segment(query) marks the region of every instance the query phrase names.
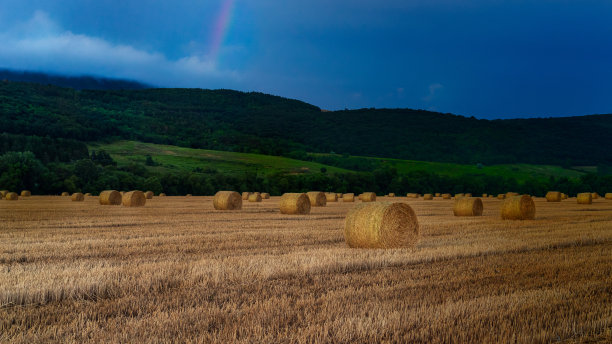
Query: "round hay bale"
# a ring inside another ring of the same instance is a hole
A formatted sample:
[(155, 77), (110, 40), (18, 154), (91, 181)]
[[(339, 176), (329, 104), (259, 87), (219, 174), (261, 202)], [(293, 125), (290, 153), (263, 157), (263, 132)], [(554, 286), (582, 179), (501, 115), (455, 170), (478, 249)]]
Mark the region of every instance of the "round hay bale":
[(325, 194), (326, 200), (326, 202), (337, 202), (338, 200), (337, 194), (335, 193), (327, 193)]
[(192, 194), (187, 194), (186, 197), (192, 197)]
[(84, 201), (84, 194), (80, 193), (73, 193), (71, 197), (71, 200), (74, 202), (79, 202)]
[(340, 199), (344, 196), (343, 195), (342, 193), (337, 193), (337, 198)]
[(248, 201), (251, 202), (262, 202), (262, 198), (260, 194), (258, 193), (254, 193), (250, 195), (249, 196)]
[(243, 192), (242, 195), (242, 199), (244, 200), (248, 200), (249, 196), (253, 193), (249, 192)]
[(606, 193), (605, 195), (605, 199), (608, 200), (612, 200), (612, 193)]
[(579, 193), (577, 196), (577, 204), (592, 204), (592, 193)]
[(31, 192), (28, 190), (22, 190), (21, 193), (21, 197), (29, 197), (31, 196)]
[(514, 197), (515, 196), (519, 196), (519, 194), (515, 192), (507, 192), (505, 195), (506, 198)]
[(481, 216), (483, 212), (483, 204), (480, 198), (467, 197), (463, 197), (455, 200), (454, 204), (453, 209), (454, 216)]
[(592, 199), (599, 199), (599, 194), (597, 192), (593, 192), (592, 195)]
[(261, 193), (262, 200), (263, 199), (270, 199), (270, 194), (268, 193)]
[(503, 200), (506, 198), (506, 194), (498, 194), (497, 197), (498, 199)]
[(18, 194), (14, 192), (8, 192), (5, 196), (5, 200), (12, 201), (17, 201), (19, 198)]
[(358, 205), (349, 211), (345, 219), (344, 236), (349, 247), (356, 248), (392, 248), (411, 247), (415, 245), (419, 238), (419, 226), (416, 214), (410, 206), (404, 203), (380, 202), (373, 203), (365, 203)]
[(395, 197), (395, 193), (390, 193), (389, 192), (388, 197)]
[(549, 202), (560, 202), (562, 199), (562, 195), (560, 192), (556, 191), (548, 191), (545, 197), (548, 203)]
[(469, 198), (473, 196), (472, 195), (471, 193), (465, 193), (464, 196), (465, 197)]
[(354, 202), (355, 200), (354, 194), (352, 193), (345, 193), (347, 194), (343, 194), (342, 198), (343, 202)]
[(564, 193), (562, 193), (562, 200), (564, 200), (568, 199), (568, 195)]
[(405, 196), (408, 198), (419, 198), (419, 194), (417, 193), (409, 193)]
[(376, 200), (376, 193), (372, 192), (367, 192), (363, 193), (361, 198), (362, 202), (375, 202)]
[(63, 192), (62, 191), (61, 196), (65, 196), (63, 197), (68, 196), (69, 196), (71, 195), (67, 192)]
[(363, 193), (361, 194), (359, 194), (358, 197), (359, 200), (362, 200)]
[(85, 193), (84, 196), (89, 197), (93, 195), (90, 193)]
[(136, 190), (134, 191), (126, 192), (122, 197), (122, 205), (128, 207), (141, 207), (145, 205), (146, 203), (146, 198), (145, 194), (141, 191)]
[(154, 196), (154, 192), (152, 191), (146, 191), (145, 194), (146, 199), (152, 199)]
[(233, 191), (220, 191), (215, 194), (213, 201), (213, 205), (216, 210), (238, 210), (242, 209), (242, 199), (241, 195), (237, 192)]
[(423, 199), (426, 200), (433, 200), (433, 195), (431, 194), (424, 194)]
[(435, 193), (435, 197), (441, 197), (441, 193)]
[(455, 194), (454, 198), (457, 199), (465, 197), (465, 194), (463, 193), (457, 193), (459, 194)]
[(294, 214), (298, 215), (303, 214), (309, 214), (311, 209), (310, 198), (306, 194), (302, 193), (286, 193), (281, 196), (280, 203), (280, 212), (283, 214)]
[(535, 205), (532, 198), (526, 195), (518, 196), (513, 196), (505, 199), (501, 206), (501, 218), (507, 220), (531, 220), (535, 218), (535, 214), (536, 210)]
[(8, 190), (0, 190), (0, 198), (4, 198), (9, 192)]
[(451, 196), (453, 195), (446, 193), (441, 195), (442, 199), (449, 200), (453, 197)]
[(165, 193), (161, 193), (157, 196), (160, 197), (166, 197), (166, 194)]
[(310, 201), (311, 207), (322, 207), (326, 206), (327, 200), (325, 193), (318, 191), (311, 191), (306, 193)]
[(100, 193), (99, 199), (99, 203), (102, 205), (120, 205), (122, 201), (122, 196), (118, 191), (114, 190), (105, 190)]

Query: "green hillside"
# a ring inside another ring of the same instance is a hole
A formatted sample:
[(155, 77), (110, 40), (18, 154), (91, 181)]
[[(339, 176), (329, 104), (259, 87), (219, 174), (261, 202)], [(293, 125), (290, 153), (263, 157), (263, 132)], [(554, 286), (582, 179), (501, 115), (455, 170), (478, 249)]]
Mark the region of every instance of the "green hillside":
[[(109, 144), (103, 144), (97, 143), (88, 145), (90, 150), (104, 150), (109, 153), (119, 166), (123, 166), (135, 163), (140, 164), (145, 164), (147, 155), (152, 157), (157, 166), (148, 166), (150, 170), (157, 173), (164, 173), (173, 171), (190, 172), (196, 170), (213, 170), (219, 172), (231, 174), (242, 173), (247, 171), (265, 174), (274, 173), (303, 174), (320, 173), (322, 167), (329, 173), (348, 172), (352, 170), (314, 162), (267, 155), (229, 152), (188, 148), (166, 145), (161, 145), (131, 141), (119, 141)], [(349, 157), (362, 162), (362, 166), (367, 165), (377, 168), (391, 167), (396, 169), (399, 174), (405, 174), (410, 172), (421, 171), (454, 177), (469, 176), (498, 176), (516, 179), (519, 183), (531, 179), (541, 180), (556, 177), (579, 178), (584, 172), (547, 165), (532, 165), (526, 164), (481, 166), (393, 159), (360, 157)], [(328, 154), (321, 154), (318, 156), (332, 156)], [(333, 157), (342, 159), (338, 154)]]
[(88, 145), (90, 150), (103, 150), (109, 153), (119, 166), (123, 166), (133, 163), (146, 164), (146, 156), (150, 156), (157, 165), (147, 167), (154, 172), (165, 173), (174, 171), (189, 172), (196, 170), (212, 170), (229, 174), (243, 173), (248, 171), (266, 174), (274, 173), (297, 174), (321, 173), (322, 167), (327, 172), (349, 172), (347, 170), (314, 162), (304, 161), (282, 157), (257, 154), (229, 152), (221, 151), (188, 148), (166, 145), (162, 145), (132, 141), (119, 141), (109, 144), (92, 143)]

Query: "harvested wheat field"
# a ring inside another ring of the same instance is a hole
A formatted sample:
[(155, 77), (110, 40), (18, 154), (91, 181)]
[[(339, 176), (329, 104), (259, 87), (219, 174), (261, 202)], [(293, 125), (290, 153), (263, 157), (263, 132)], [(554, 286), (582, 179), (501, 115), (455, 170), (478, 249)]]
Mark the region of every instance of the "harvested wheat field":
[(612, 342), (612, 201), (597, 199), (590, 205), (578, 205), (575, 199), (553, 203), (537, 198), (535, 221), (501, 220), (499, 199), (483, 199), (484, 211), (479, 217), (454, 217), (452, 201), (379, 197), (376, 201), (397, 201), (411, 205), (418, 218), (420, 239), (412, 249), (351, 249), (345, 244), (343, 233), (345, 215), (360, 203), (338, 202), (312, 208), (310, 215), (282, 215), (279, 210), (279, 196), (263, 202), (244, 202), (241, 211), (214, 211), (212, 197), (154, 197), (138, 208), (101, 206), (95, 196), (76, 203), (69, 198), (33, 196), (14, 202), (0, 201), (0, 342), (22, 343), (45, 342), (68, 343), (94, 342), (301, 343), (370, 343), (375, 342), (464, 343)]

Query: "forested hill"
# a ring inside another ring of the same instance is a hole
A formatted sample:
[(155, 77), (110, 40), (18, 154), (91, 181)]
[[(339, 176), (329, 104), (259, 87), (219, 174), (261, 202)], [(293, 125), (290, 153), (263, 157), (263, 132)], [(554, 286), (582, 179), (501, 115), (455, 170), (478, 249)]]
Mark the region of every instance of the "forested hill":
[(37, 83), (45, 85), (53, 85), (78, 89), (105, 90), (129, 90), (149, 88), (151, 87), (139, 82), (128, 80), (105, 78), (101, 78), (89, 76), (68, 76), (54, 75), (45, 73), (24, 71), (16, 71), (5, 69), (0, 69), (0, 80), (23, 82)]
[(323, 112), (317, 107), (295, 100), (258, 93), (248, 93), (226, 90), (172, 89), (120, 90), (106, 91), (79, 90), (46, 85), (0, 81), (0, 132), (87, 141), (125, 139), (198, 148), (294, 156), (302, 151), (374, 156), (417, 160), (468, 163), (522, 163), (568, 165), (612, 165), (612, 115), (600, 115), (560, 118), (501, 120), (481, 120), (448, 114), (406, 109), (368, 109), (345, 111)]

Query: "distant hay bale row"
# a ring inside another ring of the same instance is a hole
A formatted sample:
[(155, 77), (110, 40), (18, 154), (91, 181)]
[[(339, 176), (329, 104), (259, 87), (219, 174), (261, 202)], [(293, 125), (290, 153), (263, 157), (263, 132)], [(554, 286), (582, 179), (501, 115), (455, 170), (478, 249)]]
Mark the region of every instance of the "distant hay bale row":
[(242, 200), (248, 200), (248, 199), (251, 194), (251, 192), (243, 192), (242, 195)]
[(160, 197), (166, 197), (166, 194), (165, 193), (161, 193), (157, 196)]
[(457, 199), (465, 197), (465, 194), (463, 193), (459, 193), (454, 195), (455, 199)]
[(361, 197), (362, 202), (375, 202), (376, 200), (376, 193), (372, 192), (366, 192), (362, 194)]
[(309, 199), (311, 208), (312, 207), (322, 207), (326, 206), (327, 200), (327, 199), (326, 195), (322, 192), (318, 191), (311, 191), (306, 193)]
[(311, 205), (309, 197), (303, 193), (286, 193), (281, 196), (280, 203), (280, 211), (282, 214), (301, 215), (309, 214), (311, 209)]
[(593, 192), (592, 194), (591, 192), (592, 198), (593, 199), (599, 199), (599, 194), (595, 192)]
[(354, 194), (352, 193), (345, 193), (342, 198), (343, 202), (354, 202), (355, 200)]
[(424, 194), (423, 199), (426, 200), (433, 200), (433, 195), (431, 194)]
[(73, 193), (71, 197), (71, 200), (74, 202), (80, 202), (84, 201), (85, 195), (81, 193)]
[(62, 191), (61, 196), (66, 197), (71, 195), (67, 192), (63, 192)]
[(441, 193), (435, 193), (435, 197), (441, 197)]
[(612, 193), (606, 193), (605, 195), (605, 199), (608, 200), (612, 200)]
[(17, 193), (13, 192), (9, 192), (5, 194), (4, 199), (10, 201), (15, 201), (19, 199), (19, 197)]
[(533, 200), (530, 196), (527, 195), (507, 197), (501, 205), (501, 215), (502, 219), (517, 220), (531, 220), (535, 218), (535, 210), (536, 212), (535, 204)]
[(122, 205), (128, 207), (140, 207), (145, 205), (146, 203), (146, 198), (145, 194), (141, 191), (136, 190), (134, 191), (126, 192), (122, 197)]
[(562, 196), (561, 192), (555, 191), (548, 191), (545, 197), (548, 203), (549, 202), (561, 202), (562, 198)]
[(446, 193), (441, 195), (442, 199), (449, 200), (453, 197), (451, 196), (453, 195)]
[(268, 193), (261, 193), (262, 200), (263, 199), (270, 199), (270, 194)]
[(580, 204), (592, 204), (592, 202), (593, 198), (592, 193), (579, 193), (577, 196), (577, 203)]
[(120, 205), (122, 201), (122, 196), (118, 191), (114, 190), (105, 190), (100, 193), (99, 197), (99, 201), (100, 205)]
[(456, 199), (454, 204), (453, 209), (454, 216), (481, 216), (483, 212), (483, 204), (480, 198), (465, 197), (461, 197)]
[(22, 191), (21, 192), (21, 197), (29, 197), (31, 196), (31, 192), (28, 190), (24, 190)]
[(8, 190), (0, 190), (0, 198), (4, 198), (9, 192)]
[(503, 200), (507, 197), (506, 196), (505, 194), (498, 194), (497, 197), (498, 199)]
[(356, 248), (393, 248), (410, 247), (415, 245), (419, 238), (419, 227), (416, 215), (409, 205), (402, 203), (380, 202), (366, 203), (358, 205), (348, 212), (345, 220), (344, 233), (345, 239), (349, 247)]
[(419, 198), (419, 194), (417, 193), (407, 193), (406, 197), (409, 198)]
[(395, 197), (395, 193), (390, 193), (389, 192), (388, 197)]
[(337, 194), (335, 193), (326, 193), (325, 195), (327, 203), (328, 202), (337, 202), (338, 200)]
[(154, 192), (152, 191), (146, 191), (145, 194), (146, 199), (152, 199), (154, 196)]
[(238, 192), (230, 191), (220, 191), (215, 194), (213, 201), (213, 205), (216, 210), (238, 210), (242, 209), (242, 201), (243, 201), (242, 197)]

